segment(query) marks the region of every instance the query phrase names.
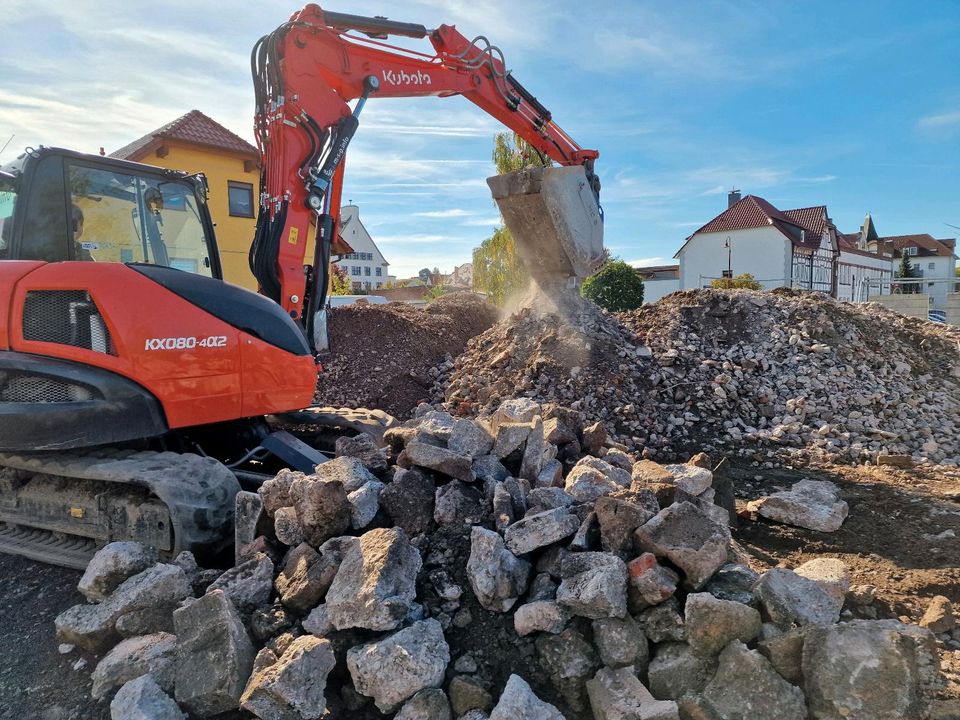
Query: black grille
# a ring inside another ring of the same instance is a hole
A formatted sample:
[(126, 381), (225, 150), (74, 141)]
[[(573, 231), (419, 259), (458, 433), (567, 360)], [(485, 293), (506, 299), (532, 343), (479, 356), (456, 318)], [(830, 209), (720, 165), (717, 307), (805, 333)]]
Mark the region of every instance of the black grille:
[(82, 385), (25, 373), (12, 373), (5, 376), (0, 373), (0, 402), (21, 403), (62, 403), (83, 401), (92, 399), (95, 395), (90, 389)]
[(110, 336), (99, 310), (85, 290), (57, 290), (53, 291), (28, 291), (25, 301), (23, 316), (23, 334), (25, 340), (48, 342), (72, 346), (100, 352), (114, 354)]

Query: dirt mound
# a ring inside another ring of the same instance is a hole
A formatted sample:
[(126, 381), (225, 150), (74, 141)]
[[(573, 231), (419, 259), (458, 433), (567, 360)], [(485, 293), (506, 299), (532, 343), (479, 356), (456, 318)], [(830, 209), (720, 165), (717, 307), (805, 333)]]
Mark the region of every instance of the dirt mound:
[(371, 407), (384, 410), (399, 417), (407, 417), (420, 401), (428, 398), (436, 373), (430, 370), (461, 353), (470, 338), (490, 327), (497, 319), (497, 311), (480, 296), (470, 293), (456, 293), (439, 298), (423, 310), (400, 302), (383, 305), (359, 304), (331, 309), (328, 322), (331, 351), (320, 358), (324, 368), (319, 381), (316, 402), (343, 407)]
[(871, 460), (880, 454), (908, 454), (937, 462), (960, 463), (958, 412), (960, 408), (960, 329), (904, 317), (878, 306), (841, 303), (823, 295), (786, 290), (771, 292), (701, 290), (676, 293), (631, 313), (612, 315), (586, 303), (574, 313), (542, 314), (526, 308), (473, 340), (441, 386), (447, 408), (463, 414), (479, 414), (496, 407), (504, 398), (521, 396), (569, 405), (604, 423), (627, 447), (657, 458), (677, 457), (702, 448), (737, 447), (743, 455), (763, 459), (772, 453), (842, 462)]

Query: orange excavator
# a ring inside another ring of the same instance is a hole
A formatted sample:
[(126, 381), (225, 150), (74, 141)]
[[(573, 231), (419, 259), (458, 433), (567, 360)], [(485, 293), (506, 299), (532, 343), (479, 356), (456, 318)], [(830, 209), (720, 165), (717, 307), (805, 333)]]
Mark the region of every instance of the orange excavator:
[[(313, 344), (325, 303), (330, 258), (336, 247), (346, 154), (368, 98), (463, 95), (561, 166), (494, 191), (507, 217), (521, 213), (538, 227), (528, 265), (577, 278), (602, 262), (602, 223), (594, 165), (598, 152), (582, 149), (553, 122), (550, 112), (506, 70), (501, 52), (482, 37), (469, 41), (450, 25), (437, 28), (329, 12), (310, 4), (256, 44), (251, 58), (256, 100), (255, 129), (262, 165), (260, 209), (249, 260), (261, 292), (257, 294), (223, 282), (204, 177), (52, 148), (31, 149), (0, 170), (0, 550), (66, 566), (83, 567), (98, 546), (117, 539), (142, 540), (170, 557), (183, 549), (216, 554), (232, 541), (234, 497), (286, 466), (309, 472), (325, 458), (323, 440), (330, 425), (348, 432), (383, 429), (393, 420), (382, 413), (310, 407), (319, 379)], [(389, 35), (430, 39), (431, 55), (386, 44)], [(314, 263), (303, 264), (312, 237)]]

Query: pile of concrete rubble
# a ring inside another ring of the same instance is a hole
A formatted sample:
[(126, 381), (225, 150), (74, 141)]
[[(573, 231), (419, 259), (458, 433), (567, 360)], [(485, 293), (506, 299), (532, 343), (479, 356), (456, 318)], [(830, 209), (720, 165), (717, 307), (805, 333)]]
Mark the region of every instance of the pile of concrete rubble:
[(238, 550), (238, 564), (225, 572), (199, 569), (188, 552), (162, 563), (153, 550), (133, 543), (111, 543), (92, 560), (79, 586), (91, 603), (75, 606), (56, 618), (59, 641), (101, 656), (93, 675), (93, 696), (110, 697), (113, 719), (207, 717), (229, 712), (271, 720), (395, 717), (399, 720), (574, 720), (863, 719), (923, 718), (940, 680), (936, 638), (929, 629), (876, 618), (870, 587), (850, 587), (849, 571), (841, 562), (822, 558), (792, 569), (751, 570), (729, 532), (735, 517), (731, 484), (704, 454), (680, 465), (662, 465), (630, 455), (597, 424), (585, 428), (581, 414), (563, 407), (513, 399), (481, 419), (459, 419), (424, 405), (413, 420), (387, 431), (385, 451), (364, 435), (338, 441), (338, 456), (309, 475), (284, 470), (247, 500), (261, 509), (258, 537)]
[(519, 397), (566, 404), (603, 423), (614, 436), (633, 451), (655, 459), (683, 458), (694, 451), (720, 449), (763, 460), (773, 456), (801, 461), (872, 462), (885, 455), (904, 455), (941, 464), (960, 464), (960, 332), (956, 328), (907, 318), (875, 305), (844, 304), (820, 293), (699, 290), (675, 293), (633, 312), (613, 316), (586, 302), (556, 312), (527, 307), (476, 338), (434, 385), (434, 399), (455, 414), (472, 415), (495, 408), (504, 398)]

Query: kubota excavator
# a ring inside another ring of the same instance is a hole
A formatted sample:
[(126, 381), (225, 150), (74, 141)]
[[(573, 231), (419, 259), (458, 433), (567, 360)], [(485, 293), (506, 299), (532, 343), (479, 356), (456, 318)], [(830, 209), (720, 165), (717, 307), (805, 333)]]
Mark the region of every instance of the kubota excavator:
[[(347, 148), (367, 98), (463, 95), (562, 167), (525, 174), (492, 188), (509, 224), (515, 219), (533, 276), (542, 280), (588, 274), (603, 258), (599, 184), (592, 170), (598, 152), (581, 149), (554, 123), (549, 112), (505, 68), (501, 52), (481, 36), (470, 42), (450, 25), (428, 30), (424, 26), (328, 12), (310, 4), (255, 45), (252, 62), (256, 101), (255, 130), (262, 161), (260, 212), (249, 258), (260, 295), (223, 282), (203, 178), (124, 161), (49, 148), (31, 149), (0, 171), (0, 550), (66, 566), (83, 567), (98, 546), (116, 539), (140, 540), (171, 556), (184, 549), (211, 555), (231, 541), (235, 496), (285, 466), (308, 471), (324, 459), (318, 440), (328, 425), (354, 431), (392, 422), (384, 413), (310, 408), (319, 373), (312, 346), (318, 316), (325, 304), (330, 256), (336, 239)], [(383, 42), (391, 35), (431, 39), (433, 54), (411, 51)], [(314, 264), (304, 267), (309, 235), (314, 234)]]

